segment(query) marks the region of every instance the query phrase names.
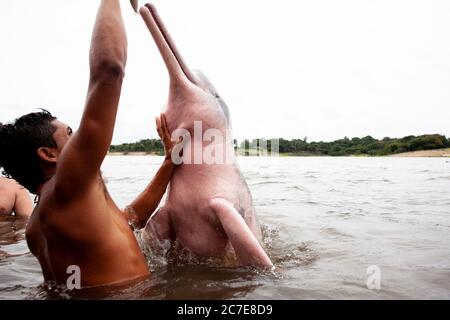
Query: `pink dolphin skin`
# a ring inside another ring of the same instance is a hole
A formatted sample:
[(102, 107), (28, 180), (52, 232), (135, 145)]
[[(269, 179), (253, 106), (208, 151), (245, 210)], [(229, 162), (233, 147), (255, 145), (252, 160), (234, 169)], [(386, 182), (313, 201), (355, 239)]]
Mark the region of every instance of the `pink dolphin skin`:
[[(184, 248), (197, 257), (214, 258), (234, 257), (232, 266), (248, 266), (271, 267), (272, 262), (261, 246), (261, 230), (257, 221), (250, 191), (236, 161), (232, 141), (217, 141), (211, 138), (212, 142), (203, 142), (197, 147), (202, 151), (215, 145), (232, 157), (224, 164), (207, 164), (202, 161), (196, 164), (183, 164), (175, 169), (169, 189), (168, 197), (165, 206), (155, 213), (149, 221), (145, 230), (147, 234), (162, 240), (176, 241)], [(148, 28), (160, 52), (168, 70), (170, 81), (169, 97), (165, 113), (170, 132), (180, 129), (188, 130), (193, 138), (194, 134), (194, 121), (201, 121), (203, 133), (209, 129), (217, 129), (225, 138), (227, 130), (231, 130), (228, 108), (208, 79), (202, 73), (191, 71), (183, 61), (173, 41), (153, 5), (147, 4), (140, 8), (140, 13)], [(191, 143), (183, 152), (194, 153), (195, 144)]]

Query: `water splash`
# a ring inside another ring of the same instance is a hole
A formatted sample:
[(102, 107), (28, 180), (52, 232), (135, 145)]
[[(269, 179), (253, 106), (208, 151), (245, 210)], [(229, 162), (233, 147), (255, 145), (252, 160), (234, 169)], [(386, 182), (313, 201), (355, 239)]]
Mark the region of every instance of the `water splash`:
[[(199, 257), (183, 246), (180, 242), (176, 241), (172, 243), (151, 238), (149, 233), (136, 230), (135, 234), (139, 244), (148, 262), (151, 271), (155, 272), (159, 269), (171, 266), (182, 266), (193, 265), (210, 267), (215, 268), (227, 268), (237, 266), (237, 259), (231, 246), (226, 250), (227, 253), (222, 256), (216, 257)], [(262, 245), (273, 262), (276, 268), (285, 268), (311, 265), (318, 258), (318, 254), (313, 250), (309, 244), (304, 242), (297, 244), (289, 244), (282, 240), (279, 234), (279, 229), (262, 224)], [(259, 273), (265, 275), (274, 273), (259, 270)]]
[(280, 230), (275, 227), (264, 225), (262, 225), (263, 245), (267, 253), (276, 267), (280, 269), (309, 266), (316, 261), (319, 257), (318, 253), (313, 249), (309, 243), (303, 242), (296, 244), (289, 244), (282, 240), (280, 236)]

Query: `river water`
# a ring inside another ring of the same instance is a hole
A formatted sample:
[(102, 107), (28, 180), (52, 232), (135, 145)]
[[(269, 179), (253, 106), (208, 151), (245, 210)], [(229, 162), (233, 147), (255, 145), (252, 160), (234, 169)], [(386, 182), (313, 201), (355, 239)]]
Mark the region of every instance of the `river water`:
[[(255, 207), (263, 228), (265, 248), (278, 268), (273, 273), (247, 269), (226, 269), (192, 263), (172, 264), (159, 257), (149, 256), (149, 264), (153, 272), (151, 279), (132, 285), (88, 290), (75, 293), (56, 287), (42, 285), (43, 278), (37, 260), (29, 253), (24, 237), (25, 221), (12, 217), (0, 217), (0, 299), (50, 299), (83, 298), (134, 299), (450, 299), (450, 159), (438, 158), (280, 157), (240, 157), (239, 162), (253, 195)], [(144, 188), (158, 168), (163, 158), (147, 156), (115, 156), (106, 158), (102, 169), (109, 191), (120, 207), (124, 207)]]

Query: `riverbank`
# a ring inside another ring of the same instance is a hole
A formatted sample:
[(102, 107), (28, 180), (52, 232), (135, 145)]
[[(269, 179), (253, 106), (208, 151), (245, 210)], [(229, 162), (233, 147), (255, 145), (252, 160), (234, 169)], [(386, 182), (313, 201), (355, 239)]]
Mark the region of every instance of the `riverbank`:
[(411, 152), (407, 152), (396, 154), (388, 155), (388, 157), (450, 157), (450, 148), (444, 148), (444, 149), (424, 150), (415, 151)]
[[(422, 150), (388, 155), (382, 157), (450, 157), (450, 148), (443, 148), (445, 149)], [(107, 156), (163, 156), (159, 153), (137, 152), (109, 152)], [(286, 157), (309, 157), (314, 156), (327, 157), (329, 156), (306, 152), (299, 152), (297, 153), (280, 153), (279, 156)], [(243, 152), (238, 152), (238, 156), (258, 156), (255, 154), (246, 154)], [(358, 155), (347, 155), (353, 157), (376, 157), (378, 156)]]
[[(430, 150), (438, 150), (442, 148), (450, 148), (450, 139), (443, 135), (437, 134), (426, 134), (418, 136), (411, 135), (400, 138), (392, 138), (386, 137), (382, 139), (376, 139), (370, 136), (349, 138), (345, 138), (328, 142), (321, 141), (317, 142), (307, 142), (307, 138), (301, 139), (293, 139), (289, 140), (281, 138), (271, 139), (259, 139), (245, 140), (240, 143), (236, 140), (234, 144), (237, 149), (236, 152), (238, 156), (264, 156), (267, 152), (265, 151), (272, 149), (272, 142), (279, 152), (279, 156), (309, 157), (328, 156), (383, 156), (397, 154), (402, 154), (409, 151)], [(129, 152), (139, 152), (135, 155), (143, 155), (150, 153), (158, 154), (163, 152), (164, 147), (159, 139), (145, 139), (132, 143), (125, 143), (118, 145), (111, 145), (109, 152), (126, 154)], [(408, 157), (410, 156), (417, 157), (439, 157), (443, 156), (440, 152), (437, 153), (425, 151), (425, 153), (412, 154), (408, 153), (402, 156)]]

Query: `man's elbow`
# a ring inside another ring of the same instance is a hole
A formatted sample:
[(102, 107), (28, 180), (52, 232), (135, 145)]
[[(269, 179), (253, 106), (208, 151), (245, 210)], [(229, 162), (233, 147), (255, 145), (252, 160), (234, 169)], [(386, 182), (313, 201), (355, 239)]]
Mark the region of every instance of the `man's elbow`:
[(96, 80), (122, 80), (125, 75), (125, 66), (122, 62), (111, 60), (105, 59), (95, 63), (91, 65), (91, 79)]

